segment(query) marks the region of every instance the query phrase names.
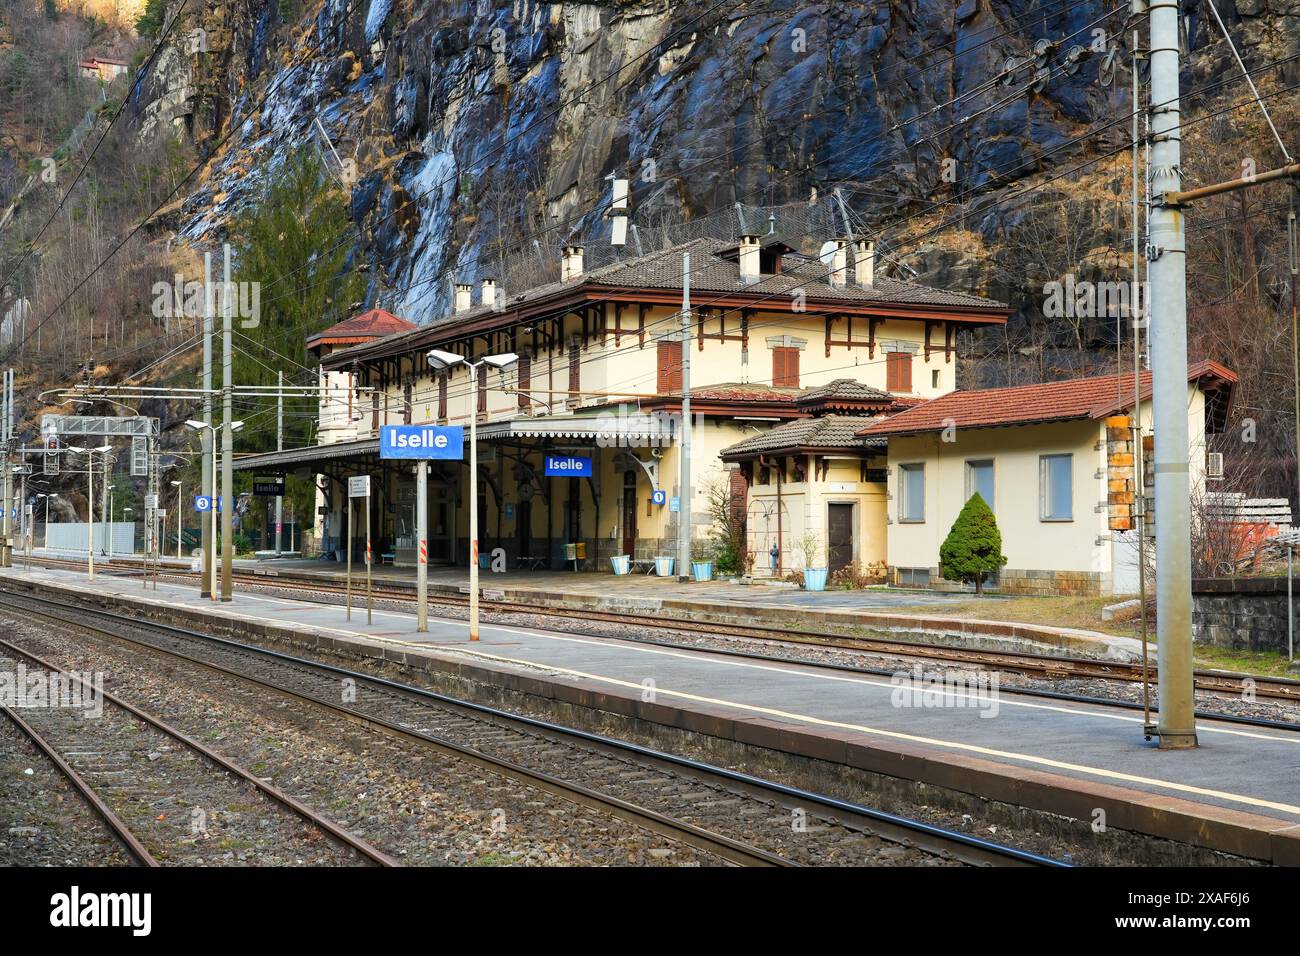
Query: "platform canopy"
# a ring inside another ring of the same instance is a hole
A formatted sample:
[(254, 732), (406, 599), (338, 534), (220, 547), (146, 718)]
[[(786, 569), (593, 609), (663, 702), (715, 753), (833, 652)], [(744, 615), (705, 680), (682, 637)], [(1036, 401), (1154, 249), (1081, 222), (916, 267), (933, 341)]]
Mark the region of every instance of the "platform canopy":
[(379, 461), (379, 439), (377, 438), (310, 446), (245, 456), (237, 456), (232, 463), (232, 469), (238, 471), (254, 471), (266, 474), (297, 471), (314, 465), (369, 461)]

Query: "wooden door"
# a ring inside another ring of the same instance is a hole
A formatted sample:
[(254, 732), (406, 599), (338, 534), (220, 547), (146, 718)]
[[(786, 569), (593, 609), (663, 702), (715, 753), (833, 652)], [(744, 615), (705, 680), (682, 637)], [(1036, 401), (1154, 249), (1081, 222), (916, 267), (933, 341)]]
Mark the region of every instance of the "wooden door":
[(828, 568), (832, 573), (843, 568), (853, 561), (854, 553), (854, 524), (853, 520), (854, 506), (848, 503), (829, 503), (828, 508)]

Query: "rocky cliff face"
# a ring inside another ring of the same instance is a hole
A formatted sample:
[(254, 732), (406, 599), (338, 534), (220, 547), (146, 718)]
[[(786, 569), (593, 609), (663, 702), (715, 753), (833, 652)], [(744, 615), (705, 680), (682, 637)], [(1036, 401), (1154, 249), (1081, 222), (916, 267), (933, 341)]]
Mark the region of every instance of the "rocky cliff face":
[[(570, 236), (600, 243), (612, 172), (632, 178), (634, 220), (645, 229), (755, 205), (824, 199), (839, 185), (850, 215), (888, 235), (900, 218), (931, 210), (934, 222), (955, 209), (969, 215), (962, 227), (988, 240), (1007, 227), (1006, 209), (988, 205), (1016, 183), (1126, 141), (1126, 122), (1076, 145), (1069, 142), (1099, 120), (1128, 112), (1126, 67), (1104, 84), (1109, 37), (1123, 37), (1127, 3), (1115, 14), (1107, 2), (996, 0), (813, 3), (790, 0), (612, 0), (602, 3), (540, 3), (533, 0), (309, 0), (296, 12), (288, 0), (209, 0), (191, 6), (179, 39), (159, 62), (137, 105), (145, 123), (173, 122), (213, 157), (204, 182), (186, 200), (172, 224), (183, 237), (204, 246), (218, 239), (231, 214), (279, 158), (303, 144), (314, 144), (347, 184), (358, 229), (355, 258), (369, 264), (370, 299), (422, 321), (445, 304), (452, 275), (469, 282), (532, 258), (545, 264)], [(1217, 0), (1248, 58), (1263, 62), (1300, 51), (1300, 0)], [(896, 250), (926, 281), (997, 293), (996, 280), (970, 253), (930, 238)], [(1213, 57), (1200, 52), (1217, 32), (1199, 0), (1189, 0), (1189, 84), (1229, 69), (1221, 43)], [(1002, 77), (1009, 57), (1020, 57), (1018, 69)]]

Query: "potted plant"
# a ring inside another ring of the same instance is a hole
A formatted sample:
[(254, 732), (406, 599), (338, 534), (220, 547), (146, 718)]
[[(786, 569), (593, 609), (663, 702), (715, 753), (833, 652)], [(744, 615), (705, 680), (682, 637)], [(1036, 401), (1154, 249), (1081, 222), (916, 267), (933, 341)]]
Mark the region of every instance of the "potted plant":
[(705, 540), (697, 540), (692, 542), (691, 550), (693, 578), (697, 581), (711, 581), (713, 577), (714, 564), (712, 558), (712, 552)]
[(803, 567), (804, 589), (810, 591), (825, 591), (829, 571), (821, 558), (823, 549), (820, 535), (812, 530), (808, 530), (799, 539), (798, 546), (803, 555)]

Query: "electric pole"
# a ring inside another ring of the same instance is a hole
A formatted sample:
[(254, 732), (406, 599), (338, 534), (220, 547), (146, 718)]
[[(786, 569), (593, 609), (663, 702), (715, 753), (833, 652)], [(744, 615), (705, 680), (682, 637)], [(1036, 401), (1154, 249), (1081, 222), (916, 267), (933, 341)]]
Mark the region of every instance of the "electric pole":
[[(277, 372), (277, 434), (276, 438), (277, 452), (281, 452), (283, 447), (284, 402), (283, 383), (283, 370)], [(283, 493), (275, 497), (275, 553), (278, 558), (282, 553)], [(283, 491), (283, 483), (280, 490)]]
[(232, 422), (233, 416), (231, 274), (230, 247), (225, 243), (224, 250), (222, 317), (223, 357), (223, 406), (221, 486), (222, 513), (221, 522), (222, 547), (221, 568), (221, 601), (227, 602), (232, 600), (232, 575), (233, 545), (232, 522), (234, 503), (232, 479), (233, 435)]
[[(207, 427), (201, 429), (201, 478), (199, 496), (209, 496), (210, 510), (215, 510), (214, 489), (212, 414), (212, 342), (215, 306), (212, 285), (212, 273), (211, 252), (205, 252), (205, 301), (203, 325), (203, 379), (202, 420)], [(200, 548), (202, 553), (201, 584), (201, 598), (213, 598), (212, 578), (214, 563), (213, 549), (216, 545), (212, 522), (207, 515), (200, 514)]]
[(691, 325), (690, 290), (690, 256), (687, 252), (683, 257), (683, 292), (681, 322), (681, 383), (682, 391), (681, 414), (680, 462), (678, 528), (678, 582), (688, 580), (690, 573), (691, 549), (691, 449), (692, 445), (690, 391)]
[[(1191, 607), (1191, 564), (1187, 353), (1186, 254), (1183, 210), (1176, 205), (1156, 200), (1150, 211), (1148, 269), (1151, 291), (1151, 343), (1155, 481), (1157, 642), (1159, 703), (1157, 732), (1162, 750), (1197, 746), (1193, 694)], [(1180, 4), (1166, 0), (1152, 5), (1149, 11), (1151, 154), (1150, 178), (1157, 197), (1181, 189), (1181, 127), (1179, 98)]]

